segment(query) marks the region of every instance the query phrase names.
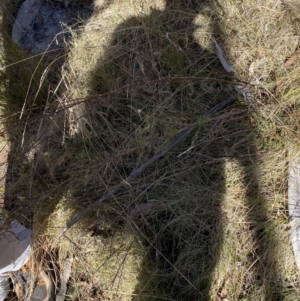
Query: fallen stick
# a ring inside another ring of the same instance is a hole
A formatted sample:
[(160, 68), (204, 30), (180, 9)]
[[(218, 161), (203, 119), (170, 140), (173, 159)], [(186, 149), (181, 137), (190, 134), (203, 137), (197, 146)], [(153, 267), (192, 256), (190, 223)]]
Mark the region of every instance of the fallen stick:
[[(150, 166), (161, 158), (173, 148), (186, 138), (189, 134), (197, 128), (198, 124), (196, 123), (184, 130), (183, 130), (177, 138), (165, 149), (161, 151), (156, 154), (150, 159), (139, 167), (131, 172), (129, 176), (124, 180), (123, 180), (117, 185), (113, 187), (109, 190), (98, 200), (80, 212), (66, 224), (55, 240), (52, 247), (56, 245), (59, 240), (66, 232), (69, 229), (73, 226), (86, 215), (101, 204), (103, 202), (109, 198), (114, 195), (127, 185), (129, 185), (132, 180), (135, 179)], [(202, 116), (206, 118), (210, 117), (222, 109), (230, 103), (234, 102), (237, 98), (239, 94), (236, 94), (224, 100), (210, 109), (210, 110)]]

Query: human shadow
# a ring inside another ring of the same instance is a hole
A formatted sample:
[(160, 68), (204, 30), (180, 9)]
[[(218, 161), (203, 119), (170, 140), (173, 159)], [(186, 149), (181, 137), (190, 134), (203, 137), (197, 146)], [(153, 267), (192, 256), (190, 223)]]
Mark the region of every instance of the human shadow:
[[(199, 130), (146, 172), (141, 179), (135, 181), (134, 188), (128, 188), (127, 193), (132, 202), (119, 204), (123, 212), (128, 212), (129, 207), (157, 199), (159, 205), (146, 217), (142, 215), (133, 219), (131, 226), (147, 250), (133, 300), (154, 300), (167, 297), (173, 300), (210, 300), (218, 296), (219, 291), (213, 291), (214, 270), (218, 262), (224, 239), (223, 226), (226, 219), (221, 207), (226, 193), (225, 176), (226, 162), (236, 161), (242, 170), (240, 181), (245, 190), (246, 219), (254, 247), (244, 264), (248, 266), (255, 284), (245, 283), (241, 288), (241, 296), (255, 294), (257, 286), (263, 287), (262, 300), (283, 300), (280, 289), (272, 290), (277, 283), (276, 272), (266, 276), (265, 265), (269, 246), (275, 243), (267, 232), (268, 224), (267, 211), (259, 186), (258, 156), (255, 145), (255, 132), (249, 120), (250, 111), (246, 103), (239, 102), (226, 111), (225, 116), (217, 115), (215, 123), (201, 118), (209, 108), (235, 93), (231, 78), (223, 69), (215, 53), (201, 46), (201, 26), (196, 18), (214, 10), (213, 3), (205, 1), (166, 1), (164, 10), (153, 9), (147, 16), (129, 18), (116, 28), (104, 54), (91, 74), (91, 95), (99, 94), (88, 105), (95, 111), (102, 111), (106, 118), (98, 121), (109, 131), (102, 131), (103, 150), (115, 149), (128, 153), (122, 157), (123, 163), (116, 164), (121, 179), (160, 150), (181, 131), (195, 122), (199, 122)], [(208, 27), (203, 26), (203, 31), (209, 29), (210, 35), (222, 36), (222, 26), (217, 19)]]

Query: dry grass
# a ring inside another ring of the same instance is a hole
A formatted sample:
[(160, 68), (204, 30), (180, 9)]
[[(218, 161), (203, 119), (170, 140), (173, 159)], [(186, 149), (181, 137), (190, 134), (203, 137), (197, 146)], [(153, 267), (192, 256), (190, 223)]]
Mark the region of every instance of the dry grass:
[[(11, 145), (6, 188), (6, 200), (11, 213), (35, 229), (37, 253), (57, 277), (66, 258), (74, 258), (67, 300), (298, 300), (300, 280), (290, 245), (286, 195), (287, 166), (291, 147), (296, 154), (299, 148), (298, 95), (299, 60), (286, 70), (284, 63), (298, 47), (299, 22), (296, 15), (297, 3), (292, 1), (259, 0), (229, 1), (175, 1), (172, 5), (159, 0), (95, 2), (97, 9), (83, 27), (73, 32), (73, 40), (68, 53), (31, 58), (11, 44), (7, 35), (10, 29), (10, 14), (16, 2), (7, 0), (3, 34), (3, 65), (15, 64), (2, 70), (1, 98), (7, 113), (4, 119)], [(200, 125), (186, 140), (122, 191), (104, 203), (94, 212), (73, 227), (54, 251), (51, 246), (56, 235), (70, 217), (97, 200), (109, 189), (124, 179), (135, 169), (173, 141), (180, 132), (196, 122)], [(236, 84), (248, 87), (253, 97), (249, 100), (239, 99), (236, 103), (209, 119), (200, 117), (211, 107), (234, 93)], [(234, 77), (225, 73), (216, 55), (212, 36), (218, 41), (236, 72)], [(159, 202), (150, 215), (129, 217), (129, 209), (154, 199)], [(26, 99), (24, 117), (18, 118)]]

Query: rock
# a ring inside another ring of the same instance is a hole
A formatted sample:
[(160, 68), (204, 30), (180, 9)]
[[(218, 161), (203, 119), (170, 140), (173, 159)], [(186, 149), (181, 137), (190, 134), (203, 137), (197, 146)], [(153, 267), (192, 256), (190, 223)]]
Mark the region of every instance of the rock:
[[(43, 0), (26, 0), (21, 6), (18, 12), (16, 20), (13, 26), (12, 34), (12, 38), (15, 43), (22, 48), (27, 50), (33, 54), (37, 54), (56, 49), (65, 48), (69, 41), (70, 41), (71, 35), (69, 28), (75, 23), (79, 12), (75, 9), (57, 4), (53, 1)], [(86, 17), (91, 14), (90, 6), (87, 5), (87, 13), (83, 14)], [(82, 7), (81, 10), (85, 10)]]

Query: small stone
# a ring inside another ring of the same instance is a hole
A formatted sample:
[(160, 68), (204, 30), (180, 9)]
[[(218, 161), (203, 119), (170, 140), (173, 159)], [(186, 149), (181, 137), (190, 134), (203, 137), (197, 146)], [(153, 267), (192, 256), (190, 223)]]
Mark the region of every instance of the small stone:
[(79, 13), (88, 17), (91, 13), (89, 5), (86, 5), (87, 14), (83, 11), (86, 9), (81, 7), (81, 11), (79, 12), (65, 5), (64, 6), (54, 1), (42, 0), (26, 0), (21, 6), (18, 12), (15, 23), (14, 22), (12, 33), (12, 40), (20, 47), (34, 54), (38, 54), (57, 49), (62, 49), (66, 47), (71, 38), (70, 26), (76, 22), (76, 18)]

